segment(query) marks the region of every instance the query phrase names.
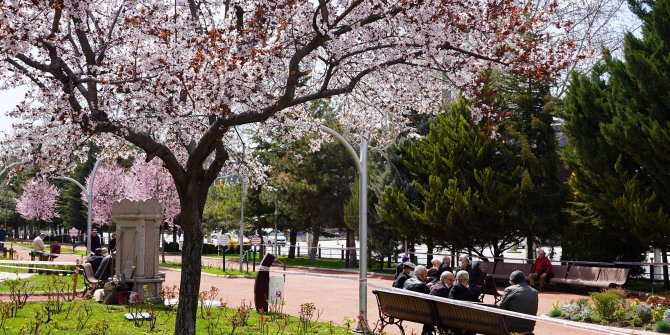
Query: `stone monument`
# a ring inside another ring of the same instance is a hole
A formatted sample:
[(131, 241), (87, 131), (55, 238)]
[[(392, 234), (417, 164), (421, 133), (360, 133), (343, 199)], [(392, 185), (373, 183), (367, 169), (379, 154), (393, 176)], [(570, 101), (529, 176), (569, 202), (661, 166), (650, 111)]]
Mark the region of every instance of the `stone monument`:
[(115, 259), (115, 274), (122, 275), (127, 283), (133, 286), (133, 291), (141, 292), (143, 298), (147, 298), (152, 301), (160, 301), (160, 293), (165, 277), (165, 273), (159, 273), (159, 255), (160, 227), (162, 223), (163, 213), (162, 207), (158, 200), (154, 198), (142, 201), (134, 201), (123, 199), (114, 203), (112, 209), (112, 219), (116, 224), (116, 231), (117, 241)]

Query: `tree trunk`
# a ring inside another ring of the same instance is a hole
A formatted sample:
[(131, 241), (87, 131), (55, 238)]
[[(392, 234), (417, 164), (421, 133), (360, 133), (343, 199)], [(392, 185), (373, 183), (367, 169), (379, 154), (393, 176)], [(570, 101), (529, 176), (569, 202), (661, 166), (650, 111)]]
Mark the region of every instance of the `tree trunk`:
[(173, 226), (172, 231), (172, 242), (175, 243), (177, 242), (177, 227)]
[(353, 267), (358, 267), (357, 256), (357, 255), (355, 247), (356, 246), (355, 241), (355, 235), (353, 230), (349, 229), (347, 229), (347, 241), (346, 245), (347, 249), (347, 257), (349, 261), (348, 267), (355, 268)]
[(527, 236), (526, 237), (526, 258), (529, 260), (526, 262), (531, 262), (534, 258), (533, 246), (534, 242), (534, 236), (532, 232), (529, 232)]
[(321, 231), (321, 227), (315, 227), (312, 229), (312, 233), (308, 242), (309, 258), (310, 261), (314, 261), (316, 258), (318, 250), (318, 245)]
[(663, 248), (661, 249), (662, 255), (662, 262), (664, 263), (663, 268), (663, 273), (664, 287), (666, 288), (670, 288), (670, 278), (668, 270), (668, 267), (667, 262), (668, 264), (667, 248)]
[(430, 268), (432, 267), (432, 263), (434, 249), (434, 245), (432, 241), (428, 241), (427, 244), (427, 256), (426, 265), (429, 269)]
[(297, 230), (295, 229), (291, 229), (289, 236), (289, 242), (290, 246), (289, 247), (288, 258), (291, 259), (295, 259), (295, 247), (297, 243)]
[(165, 244), (166, 242), (164, 238), (164, 226), (162, 223), (159, 229), (159, 234), (161, 242), (161, 251), (162, 263), (166, 263), (165, 256)]
[(201, 277), (201, 260), (204, 235), (201, 228), (199, 210), (194, 201), (187, 202), (181, 201), (182, 208), (179, 217), (179, 223), (183, 230), (184, 238), (182, 252), (182, 262), (181, 279), (179, 293), (179, 301), (175, 326), (175, 335), (196, 335), (196, 321), (198, 306), (198, 300)]

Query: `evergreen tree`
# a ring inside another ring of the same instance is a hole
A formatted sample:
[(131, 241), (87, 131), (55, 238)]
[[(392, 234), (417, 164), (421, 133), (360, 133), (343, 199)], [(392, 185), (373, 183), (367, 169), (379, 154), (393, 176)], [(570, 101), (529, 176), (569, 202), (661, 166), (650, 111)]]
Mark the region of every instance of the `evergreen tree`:
[(452, 246), (457, 249), (468, 249), (482, 256), (485, 248), (492, 248), (495, 257), (501, 256), (503, 251), (512, 246), (517, 240), (518, 231), (516, 215), (519, 192), (520, 169), (512, 166), (508, 162), (514, 155), (500, 142), (495, 140), (482, 128), (483, 124), (475, 123), (464, 100), (460, 99), (452, 105), (449, 114), (437, 116), (426, 137), (409, 146), (407, 150), (408, 158), (406, 162), (407, 167), (419, 177), (413, 184), (420, 194), (420, 202), (412, 202), (401, 192), (391, 188), (387, 193), (389, 202), (399, 208), (398, 212), (406, 212), (408, 217), (421, 222), (425, 231), (442, 239), (445, 246)]
[(613, 116), (606, 98), (608, 88), (606, 82), (602, 79), (604, 67), (598, 65), (590, 77), (574, 73), (560, 115), (564, 121), (562, 129), (570, 141), (564, 149), (565, 163), (572, 172), (569, 182), (573, 193), (568, 212), (571, 218), (571, 223), (564, 235), (562, 241), (564, 259), (576, 259), (598, 261), (640, 261), (647, 247), (634, 235), (629, 223), (615, 210), (614, 201), (624, 193), (624, 183), (615, 169), (617, 161), (631, 169), (636, 169), (631, 158), (618, 150), (607, 141), (600, 130), (601, 125)]
[[(624, 194), (614, 203), (617, 210), (633, 225), (633, 229), (642, 240), (651, 245), (662, 250), (663, 262), (667, 263), (667, 252), (670, 247), (670, 176), (667, 171), (670, 164), (670, 56), (670, 0), (631, 1), (633, 11), (639, 16), (643, 23), (641, 39), (630, 33), (625, 36), (624, 45), (624, 60), (607, 59), (610, 71), (608, 99), (612, 112), (612, 119), (602, 125), (602, 132), (609, 143), (632, 158), (639, 168), (632, 170), (622, 164), (619, 170), (625, 180)], [(663, 267), (665, 287), (670, 287), (667, 267)]]
[(568, 220), (562, 212), (568, 196), (568, 186), (559, 178), (558, 169), (561, 164), (556, 133), (552, 125), (556, 111), (550, 95), (550, 86), (548, 82), (515, 75), (500, 75), (493, 79), (493, 84), (498, 86), (496, 110), (509, 117), (503, 121), (498, 129), (499, 135), (518, 159), (509, 160), (510, 168), (517, 164), (523, 169), (521, 177), (518, 213), (522, 231), (527, 240), (527, 258), (534, 258), (532, 245), (537, 240), (555, 244)]

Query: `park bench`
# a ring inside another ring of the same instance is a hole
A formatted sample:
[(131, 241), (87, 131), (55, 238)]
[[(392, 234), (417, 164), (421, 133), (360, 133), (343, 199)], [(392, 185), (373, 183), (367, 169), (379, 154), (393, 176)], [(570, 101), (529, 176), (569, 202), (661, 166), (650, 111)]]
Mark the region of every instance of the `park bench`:
[(29, 252), (29, 256), (31, 257), (31, 261), (52, 261), (60, 255), (52, 253), (41, 251), (34, 251), (34, 250)]
[(484, 285), (482, 289), (482, 292), (479, 298), (480, 301), (483, 301), (484, 297), (488, 294), (488, 295), (492, 295), (494, 299), (494, 303), (496, 304), (500, 301), (502, 297), (501, 293), (497, 291), (496, 283), (495, 280), (492, 275), (488, 274), (486, 276)]
[(401, 294), (392, 290), (372, 290), (377, 299), (381, 332), (388, 324), (394, 324), (399, 328), (401, 333), (405, 334), (402, 323), (405, 321), (431, 325), (443, 331), (450, 329), (460, 329), (473, 331), (480, 334), (489, 334), (494, 335), (507, 334), (505, 322), (502, 315), (463, 306), (459, 306), (440, 301), (431, 296), (420, 297), (412, 295)]
[(82, 297), (85, 296), (87, 292), (93, 293), (96, 289), (101, 287), (104, 285), (104, 281), (95, 278), (91, 263), (83, 263), (78, 266), (82, 269), (85, 288)]
[(627, 280), (629, 269), (625, 268), (601, 268), (597, 281), (594, 283), (587, 285), (588, 286), (602, 287), (603, 288), (610, 287), (623, 286)]
[(560, 284), (574, 286), (588, 286), (583, 283), (588, 283), (595, 282), (598, 278), (600, 268), (581, 266), (571, 266), (568, 271), (566, 278), (561, 278), (555, 277), (550, 280), (555, 284)]
[(502, 281), (507, 282), (511, 273), (517, 270), (521, 270), (525, 275), (529, 274), (532, 267), (531, 264), (522, 263), (518, 263), (496, 262), (493, 274), (493, 279)]

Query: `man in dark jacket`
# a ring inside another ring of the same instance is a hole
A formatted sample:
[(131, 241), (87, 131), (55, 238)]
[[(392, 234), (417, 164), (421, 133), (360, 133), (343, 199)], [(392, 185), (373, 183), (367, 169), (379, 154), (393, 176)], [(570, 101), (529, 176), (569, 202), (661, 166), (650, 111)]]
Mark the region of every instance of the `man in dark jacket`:
[(401, 265), (403, 265), (403, 272), (400, 273), (393, 283), (393, 287), (398, 288), (403, 288), (405, 283), (408, 279), (412, 277), (411, 272), (414, 270), (415, 266), (413, 263), (409, 262), (405, 262)]
[(459, 266), (456, 271), (460, 271), (463, 270), (468, 272), (470, 289), (479, 296), (481, 294), (484, 282), (486, 275), (479, 266), (473, 267), (470, 263), (470, 261), (467, 256), (461, 255), (459, 258)]
[(420, 265), (415, 267), (414, 273), (414, 277), (412, 277), (406, 280), (403, 286), (404, 289), (411, 291), (420, 293), (429, 294), (430, 290), (426, 283), (428, 277), (427, 275), (427, 271), (426, 267)]
[(94, 274), (98, 269), (104, 257), (102, 254), (102, 248), (98, 248), (94, 250), (94, 254), (92, 256), (88, 257), (88, 263), (90, 263)]
[[(511, 285), (505, 289), (499, 305), (503, 309), (536, 316), (538, 308), (538, 292), (525, 282), (525, 277), (522, 271), (517, 270), (511, 273), (509, 281)], [(532, 334), (535, 326), (535, 321), (505, 316), (505, 321), (508, 331), (517, 333)]]
[(457, 283), (452, 287), (449, 294), (449, 298), (457, 300), (470, 301), (475, 302), (479, 302), (478, 295), (470, 289), (469, 284), (469, 275), (466, 270), (462, 270), (457, 273), (456, 278)]
[(403, 271), (403, 265), (404, 263), (409, 261), (409, 256), (407, 255), (403, 255), (402, 258), (401, 262), (397, 264), (396, 268), (396, 272), (394, 278), (397, 278)]
[(438, 282), (432, 286), (430, 290), (430, 294), (433, 295), (445, 298), (449, 298), (449, 293), (454, 284), (455, 278), (452, 272), (448, 271), (444, 271), (441, 275)]
[(97, 230), (93, 230), (90, 237), (91, 239), (91, 250), (93, 251), (99, 248), (101, 248), (101, 237), (98, 235)]
[[(405, 281), (404, 285), (404, 289), (411, 291), (420, 293), (429, 294), (430, 290), (426, 284), (428, 277), (428, 271), (425, 266), (418, 265), (420, 266), (416, 266), (414, 272), (415, 276)], [(432, 335), (434, 330), (432, 325), (425, 324), (422, 331), (422, 335)]]

